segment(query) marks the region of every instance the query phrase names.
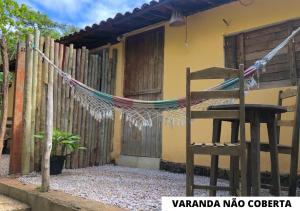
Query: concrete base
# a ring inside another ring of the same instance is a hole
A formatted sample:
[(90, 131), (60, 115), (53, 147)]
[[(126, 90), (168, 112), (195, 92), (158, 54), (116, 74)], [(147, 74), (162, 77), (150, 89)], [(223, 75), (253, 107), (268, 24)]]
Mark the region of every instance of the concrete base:
[(28, 205), (25, 204), (0, 194), (0, 210), (3, 211), (29, 211), (31, 210)]
[(158, 170), (160, 167), (160, 158), (141, 157), (131, 156), (120, 155), (119, 159), (117, 159), (117, 165), (122, 166), (138, 168), (150, 169), (154, 169)]
[(1, 194), (29, 205), (32, 211), (76, 211), (80, 210), (87, 211), (120, 211), (125, 209), (118, 208), (113, 206), (90, 200), (85, 199), (67, 194), (60, 191), (50, 191), (46, 193), (42, 193), (37, 190), (37, 186), (25, 184), (20, 183), (17, 179), (1, 178), (0, 181), (0, 194)]

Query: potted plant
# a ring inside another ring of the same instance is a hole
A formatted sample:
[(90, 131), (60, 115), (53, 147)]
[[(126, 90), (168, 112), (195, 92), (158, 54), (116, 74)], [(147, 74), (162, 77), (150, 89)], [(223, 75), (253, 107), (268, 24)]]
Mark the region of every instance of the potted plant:
[[(83, 150), (87, 148), (81, 146), (79, 142), (80, 141), (80, 137), (71, 133), (66, 132), (58, 130), (59, 129), (55, 129), (53, 130), (52, 143), (52, 147), (50, 161), (50, 174), (53, 175), (61, 174), (64, 164), (65, 161), (67, 156), (71, 155), (75, 150)], [(35, 137), (41, 140), (45, 140), (45, 134), (46, 133), (42, 132), (36, 135), (35, 136)]]

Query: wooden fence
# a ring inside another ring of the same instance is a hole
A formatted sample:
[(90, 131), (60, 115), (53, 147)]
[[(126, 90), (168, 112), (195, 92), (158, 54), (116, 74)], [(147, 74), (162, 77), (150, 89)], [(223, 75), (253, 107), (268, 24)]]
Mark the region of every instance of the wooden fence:
[[(48, 38), (41, 37), (37, 34), (34, 37), (29, 35), (26, 42), (25, 83), (24, 92), (23, 133), (22, 165), (23, 173), (34, 170), (40, 170), (42, 148), (42, 144), (38, 140), (34, 140), (34, 134), (45, 130), (46, 102), (46, 98), (48, 78), (48, 73), (51, 66), (35, 51), (29, 46), (33, 43), (36, 46), (60, 68), (77, 80), (97, 90), (112, 94), (116, 93), (115, 92), (116, 68), (117, 64), (117, 49), (113, 49), (111, 53), (108, 48), (101, 49), (90, 53), (86, 47), (75, 49), (73, 45), (65, 46)], [(86, 150), (77, 151), (67, 158), (65, 168), (81, 168), (89, 166), (106, 164), (110, 161), (110, 153), (112, 149), (113, 120), (104, 120), (100, 123), (94, 120), (89, 113), (76, 102), (72, 95), (70, 88), (63, 84), (61, 77), (54, 71), (54, 128), (78, 134), (81, 138), (81, 144), (87, 148)]]

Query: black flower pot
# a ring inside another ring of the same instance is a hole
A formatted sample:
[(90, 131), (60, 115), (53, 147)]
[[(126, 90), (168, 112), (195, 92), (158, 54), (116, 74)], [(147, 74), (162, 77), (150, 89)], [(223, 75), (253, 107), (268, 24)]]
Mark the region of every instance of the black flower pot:
[(50, 161), (50, 175), (57, 175), (62, 173), (62, 170), (64, 166), (64, 164), (66, 157), (64, 156), (51, 156)]

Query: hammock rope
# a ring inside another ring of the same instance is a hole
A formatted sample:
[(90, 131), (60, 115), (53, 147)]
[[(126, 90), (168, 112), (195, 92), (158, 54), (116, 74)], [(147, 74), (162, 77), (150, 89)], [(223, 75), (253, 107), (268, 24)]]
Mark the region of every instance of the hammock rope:
[[(153, 123), (153, 120), (166, 121), (164, 122), (170, 125), (185, 125), (185, 98), (182, 98), (170, 100), (148, 101), (125, 98), (111, 95), (94, 89), (76, 80), (57, 66), (42, 51), (31, 44), (32, 48), (37, 51), (44, 60), (53, 66), (58, 75), (63, 79), (63, 83), (71, 88), (71, 94), (96, 120), (100, 121), (105, 118), (113, 119), (115, 115), (116, 110), (121, 112), (120, 117), (129, 122), (130, 126), (133, 125), (141, 130), (144, 127), (152, 127)], [(300, 32), (300, 27), (292, 32), (290, 36), (288, 37), (264, 57), (245, 70), (246, 88), (251, 89), (259, 86), (254, 77), (255, 73), (259, 75), (259, 71), (265, 71), (266, 66), (278, 53), (281, 50)], [(214, 100), (194, 99), (192, 104), (195, 109), (205, 110), (209, 105), (224, 104), (229, 104), (234, 102), (234, 99), (218, 99)], [(207, 90), (223, 90), (236, 88), (239, 81), (238, 77), (233, 79), (227, 80)]]

